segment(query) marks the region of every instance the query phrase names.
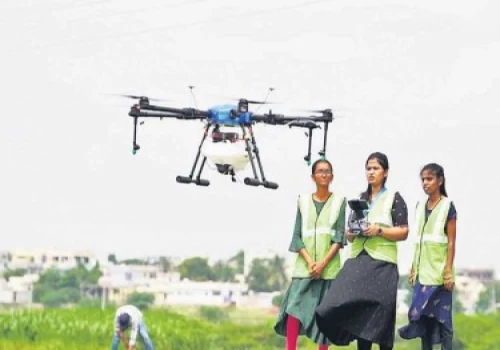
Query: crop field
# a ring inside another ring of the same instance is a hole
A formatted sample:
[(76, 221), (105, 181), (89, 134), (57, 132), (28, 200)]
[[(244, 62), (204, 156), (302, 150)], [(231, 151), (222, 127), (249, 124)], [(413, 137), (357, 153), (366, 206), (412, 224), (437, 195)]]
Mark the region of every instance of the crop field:
[[(274, 334), (273, 327), (274, 317), (263, 314), (253, 314), (240, 310), (229, 311), (224, 309), (207, 308), (196, 311), (192, 310), (188, 311), (151, 310), (144, 312), (148, 328), (156, 350), (247, 350), (251, 349), (264, 350), (285, 349), (284, 338)], [(110, 349), (113, 330), (113, 321), (114, 309), (101, 310), (99, 309), (76, 308), (72, 309), (49, 309), (45, 310), (8, 312), (0, 313), (0, 350), (99, 350)], [(487, 316), (469, 317), (459, 314), (455, 321), (457, 335), (462, 345), (453, 347), (459, 349), (500, 349), (499, 316)], [(394, 348), (404, 350), (419, 349), (419, 341), (403, 341), (399, 340)], [(298, 348), (310, 350), (316, 349), (316, 345), (302, 337)], [(350, 347), (343, 347), (338, 349), (355, 349), (355, 343)], [(137, 349), (144, 349), (140, 341)], [(125, 349), (122, 344), (119, 349)]]
[[(113, 320), (114, 310), (107, 310), (76, 308), (74, 309), (54, 309), (31, 311), (22, 311), (0, 314), (0, 350), (67, 350), (110, 349), (113, 332)], [(243, 325), (228, 321), (221, 323), (215, 320), (205, 320), (192, 316), (186, 316), (163, 310), (152, 310), (145, 313), (148, 330), (157, 350), (201, 349), (212, 350), (260, 349), (264, 350), (282, 348), (283, 339), (273, 334), (271, 324), (249, 325)], [(136, 349), (143, 349), (141, 343)], [(123, 344), (119, 349), (124, 349)]]

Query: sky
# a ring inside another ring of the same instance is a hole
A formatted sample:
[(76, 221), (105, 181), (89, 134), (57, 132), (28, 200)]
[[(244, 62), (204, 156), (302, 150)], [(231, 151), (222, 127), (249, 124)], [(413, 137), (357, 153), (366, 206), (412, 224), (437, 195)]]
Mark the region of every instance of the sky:
[[(500, 113), (497, 101), (500, 90), (500, 25), (496, 17), (500, 4), (493, 1), (381, 1), (311, 1), (144, 0), (140, 2), (127, 0), (5, 0), (0, 3), (2, 54), (0, 58), (2, 109), (1, 145), (1, 249), (87, 249), (102, 257), (114, 252), (119, 258), (158, 255), (183, 257), (199, 255), (212, 259), (227, 258), (243, 248), (252, 256), (273, 253), (294, 257), (287, 251), (295, 218), (297, 194), (314, 190), (308, 165), (303, 161), (308, 146), (303, 131), (282, 126), (256, 125), (255, 130), (266, 177), (280, 186), (276, 191), (246, 186), (241, 181), (252, 169), (239, 173), (237, 184), (211, 170), (204, 173), (210, 187), (176, 184), (175, 176), (189, 174), (204, 126), (199, 121), (147, 120), (138, 130), (139, 153), (131, 155), (133, 125), (127, 111), (134, 102), (112, 94), (134, 94), (166, 99), (162, 104), (174, 107), (194, 107), (188, 86), (193, 84), (197, 106), (204, 109), (239, 98), (264, 99), (269, 87), (276, 88), (268, 99), (277, 102), (258, 111), (304, 115), (303, 109), (332, 108), (338, 117), (330, 127), (327, 156), (334, 164), (335, 178), (331, 190), (351, 198), (367, 187), (363, 166), (370, 152), (386, 152), (390, 165), (388, 187), (399, 191), (409, 206), (412, 223), (416, 201), (423, 196), (418, 172), (425, 163), (437, 162), (445, 168), (447, 190), (458, 211), (456, 266), (500, 269), (497, 253), (500, 237), (495, 222), (495, 203), (500, 194), (497, 183), (498, 161), (493, 152), (499, 149)], [(399, 244), (399, 262), (402, 273), (410, 267), (413, 233), (408, 240)], [(317, 159), (322, 137), (314, 139), (313, 157)]]

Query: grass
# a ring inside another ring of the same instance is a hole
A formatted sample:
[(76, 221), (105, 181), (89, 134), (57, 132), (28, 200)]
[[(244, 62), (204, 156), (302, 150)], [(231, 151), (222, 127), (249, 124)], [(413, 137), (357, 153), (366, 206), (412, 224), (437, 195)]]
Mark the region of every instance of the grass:
[[(273, 330), (276, 315), (268, 311), (237, 308), (215, 308), (177, 307), (179, 308), (149, 310), (145, 312), (147, 325), (156, 350), (251, 350), (268, 350), (285, 349), (285, 339), (275, 334)], [(102, 350), (110, 348), (113, 331), (113, 323), (114, 309), (73, 308), (75, 309), (54, 309), (6, 312), (0, 314), (0, 350)], [(467, 344), (466, 349), (500, 349), (500, 333), (497, 326), (500, 322), (500, 316), (472, 316), (458, 315), (455, 322), (457, 335), (463, 343)], [(407, 341), (396, 338), (395, 350), (420, 350), (420, 340)], [(300, 337), (299, 348), (307, 350), (318, 349), (316, 344), (304, 337)], [(349, 347), (330, 347), (330, 349), (342, 349), (351, 350), (357, 348), (354, 341)], [(398, 318), (398, 327), (405, 322), (405, 315)], [(136, 350), (144, 349), (141, 343)]]

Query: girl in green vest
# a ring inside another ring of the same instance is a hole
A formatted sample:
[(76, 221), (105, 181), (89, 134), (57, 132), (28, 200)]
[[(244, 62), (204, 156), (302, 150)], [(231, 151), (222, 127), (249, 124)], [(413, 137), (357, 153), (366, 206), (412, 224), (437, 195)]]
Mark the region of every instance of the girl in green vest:
[(314, 318), (314, 310), (320, 302), (340, 269), (341, 265), (339, 250), (345, 245), (345, 210), (346, 202), (345, 198), (331, 192), (329, 187), (334, 177), (332, 164), (326, 160), (317, 160), (312, 167), (312, 178), (316, 185), (316, 193), (299, 196), (295, 225), (289, 250), (298, 254), (292, 274), (292, 281), (284, 296), (280, 309), (277, 322), (274, 328), (276, 333), (286, 337), (287, 350), (296, 350), (298, 335), (305, 335), (319, 346), (319, 350), (326, 350), (330, 344), (327, 338), (318, 330)]
[(432, 350), (433, 345), (441, 343), (441, 350), (447, 350), (452, 349), (453, 328), (452, 323), (452, 292), (454, 285), (454, 268), (456, 225), (456, 210), (452, 201), (448, 198), (445, 186), (444, 169), (439, 164), (432, 163), (423, 167), (420, 174), (424, 191), (427, 196), (417, 204), (415, 231), (416, 235), (415, 250), (412, 266), (409, 276), (409, 282), (414, 288), (412, 303), (408, 311), (409, 324), (404, 326), (399, 329), (400, 336), (405, 339), (421, 338), (421, 350)]
[(329, 291), (316, 310), (316, 319), (318, 327), (328, 338), (335, 345), (346, 345), (356, 339), (358, 350), (370, 350), (373, 343), (379, 344), (379, 349), (388, 350), (393, 348), (395, 333), (397, 291), (399, 275), (397, 264), (397, 242), (406, 240), (408, 233), (408, 216), (405, 202), (399, 193), (386, 188), (389, 165), (386, 155), (376, 152), (369, 156), (365, 165), (368, 189), (359, 196), (368, 202), (369, 208), (365, 214), (369, 226), (359, 235), (352, 235), (349, 230), (346, 235), (348, 240), (352, 242), (351, 253), (337, 277), (331, 284)]

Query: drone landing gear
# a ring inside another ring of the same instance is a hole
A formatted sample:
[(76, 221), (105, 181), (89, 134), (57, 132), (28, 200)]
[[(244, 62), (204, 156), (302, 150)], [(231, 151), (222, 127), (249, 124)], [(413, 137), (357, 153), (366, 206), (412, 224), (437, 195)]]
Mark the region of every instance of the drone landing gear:
[(203, 137), (199, 145), (195, 160), (193, 165), (189, 176), (177, 176), (175, 180), (179, 183), (189, 184), (190, 183), (194, 183), (199, 186), (209, 186), (210, 182), (205, 179), (201, 179), (201, 174), (203, 170), (207, 160), (206, 156), (204, 155), (199, 168), (197, 174), (193, 179), (196, 168), (198, 162), (200, 157), (201, 151), (202, 146), (208, 134), (209, 129), (211, 124), (207, 124)]
[[(253, 178), (247, 177), (243, 180), (245, 184), (251, 186), (262, 186), (269, 189), (278, 189), (278, 184), (273, 182), (267, 181), (264, 174), (263, 168), (255, 138), (253, 131), (251, 127), (249, 127), (251, 142), (245, 137), (246, 148), (254, 176)], [(252, 150), (255, 156), (261, 177), (261, 179), (258, 177), (254, 158), (252, 156)], [(245, 135), (247, 133), (242, 125), (242, 129)]]

